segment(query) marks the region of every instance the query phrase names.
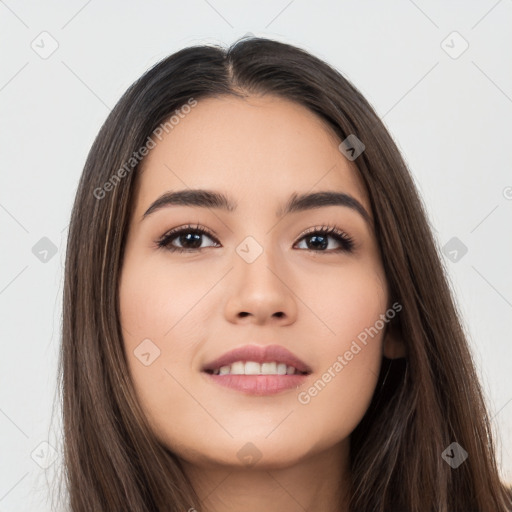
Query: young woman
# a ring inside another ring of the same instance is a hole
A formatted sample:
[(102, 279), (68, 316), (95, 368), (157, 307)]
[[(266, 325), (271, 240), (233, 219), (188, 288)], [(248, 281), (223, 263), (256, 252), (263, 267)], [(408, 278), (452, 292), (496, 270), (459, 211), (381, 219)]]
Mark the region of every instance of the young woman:
[(500, 482), (489, 420), (474, 366), (420, 198), (397, 147), (366, 99), (333, 68), (301, 49), (264, 38), (241, 39), (228, 50), (211, 46), (187, 47), (157, 64), (128, 89), (105, 122), (89, 154), (77, 192), (69, 232), (66, 263), (61, 364), (66, 478), (71, 511), (259, 511), (504, 512), (512, 509), (509, 490)]

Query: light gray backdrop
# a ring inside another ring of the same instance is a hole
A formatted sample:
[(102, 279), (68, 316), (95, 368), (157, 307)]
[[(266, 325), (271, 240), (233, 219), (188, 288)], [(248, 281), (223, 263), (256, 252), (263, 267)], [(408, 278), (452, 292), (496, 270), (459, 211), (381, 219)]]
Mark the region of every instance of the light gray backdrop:
[(2, 255), (0, 274), (1, 345), (0, 360), (0, 512), (39, 512), (51, 510), (47, 487), (59, 467), (61, 452), (58, 421), (50, 425), (60, 338), (63, 265), (70, 210), (85, 157), (103, 121), (126, 88), (149, 67), (169, 54), (188, 45), (209, 42), (228, 44), (248, 32), (298, 45), (333, 64), (355, 84), (376, 108), (401, 148), (424, 198), (466, 327), (489, 404), (504, 479), (512, 484), (512, 353), (510, 337), (512, 326), (512, 175), (511, 171), (512, 99), (512, 0), (451, 1), (401, 0), (384, 2), (315, 0), (289, 0), (246, 2), (215, 0), (129, 2), (89, 0), (35, 2), (8, 0), (0, 2), (0, 46), (3, 60), (0, 71), (1, 146), (0, 216)]

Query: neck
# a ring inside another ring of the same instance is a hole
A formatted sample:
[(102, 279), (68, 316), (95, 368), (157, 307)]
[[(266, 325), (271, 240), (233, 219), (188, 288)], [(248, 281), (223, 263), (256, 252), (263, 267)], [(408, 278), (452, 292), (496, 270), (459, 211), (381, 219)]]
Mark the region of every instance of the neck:
[(242, 510), (246, 512), (283, 512), (304, 512), (309, 509), (318, 512), (348, 512), (348, 504), (350, 484), (349, 457), (349, 441), (345, 440), (335, 447), (305, 458), (293, 464), (276, 467), (267, 467), (259, 463), (252, 467), (207, 465), (194, 465), (182, 460), (183, 466), (193, 485), (200, 499), (202, 510), (206, 512), (232, 512)]

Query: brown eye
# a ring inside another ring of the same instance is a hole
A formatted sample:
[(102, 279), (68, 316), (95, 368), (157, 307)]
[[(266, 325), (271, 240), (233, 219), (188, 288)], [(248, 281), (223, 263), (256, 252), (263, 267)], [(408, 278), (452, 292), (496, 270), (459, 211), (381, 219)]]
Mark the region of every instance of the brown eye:
[[(338, 252), (342, 251), (347, 252), (352, 252), (354, 248), (354, 242), (352, 238), (345, 233), (334, 226), (328, 227), (316, 227), (309, 230), (306, 234), (302, 236), (299, 242), (306, 241), (306, 246), (305, 248), (314, 252)], [(339, 246), (338, 248), (332, 248), (328, 250), (329, 246), (329, 239), (334, 239)]]
[[(172, 252), (193, 252), (200, 251), (208, 247), (213, 247), (220, 245), (213, 235), (205, 228), (199, 225), (194, 226), (190, 225), (171, 230), (162, 236), (156, 243), (159, 248), (163, 248)], [(298, 243), (306, 241), (306, 246), (299, 249), (304, 249), (314, 252), (325, 252), (329, 253), (338, 252), (352, 252), (355, 244), (352, 238), (341, 230), (334, 226), (322, 226), (312, 228), (302, 235)], [(205, 237), (214, 242), (214, 244), (202, 248), (202, 243)], [(333, 239), (338, 246), (337, 248), (329, 248), (330, 243), (328, 239)]]
[[(188, 226), (172, 230), (164, 235), (161, 239), (157, 241), (157, 246), (173, 252), (192, 252), (200, 250), (206, 247), (201, 247), (204, 236), (212, 241), (213, 237), (208, 230), (199, 226)], [(174, 245), (174, 240), (177, 240), (178, 246)]]

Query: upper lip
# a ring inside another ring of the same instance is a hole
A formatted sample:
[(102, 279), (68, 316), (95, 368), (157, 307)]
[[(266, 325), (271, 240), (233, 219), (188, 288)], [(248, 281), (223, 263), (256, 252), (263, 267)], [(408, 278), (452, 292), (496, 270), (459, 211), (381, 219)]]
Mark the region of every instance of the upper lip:
[(299, 358), (287, 349), (279, 345), (270, 345), (263, 346), (262, 345), (247, 345), (229, 351), (218, 358), (204, 365), (201, 371), (214, 370), (223, 366), (227, 366), (237, 361), (253, 361), (259, 363), (271, 362), (284, 363), (288, 366), (292, 366), (301, 372), (310, 373), (312, 372), (311, 368)]

